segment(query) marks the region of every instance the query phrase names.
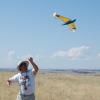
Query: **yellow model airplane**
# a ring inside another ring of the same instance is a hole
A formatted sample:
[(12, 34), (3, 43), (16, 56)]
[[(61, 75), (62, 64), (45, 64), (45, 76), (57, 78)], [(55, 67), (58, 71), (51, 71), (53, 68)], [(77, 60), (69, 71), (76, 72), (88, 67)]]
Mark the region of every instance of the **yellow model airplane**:
[(68, 25), (69, 29), (71, 29), (74, 33), (76, 31), (76, 27), (75, 23), (76, 19), (72, 20), (69, 18), (63, 17), (65, 16), (60, 15), (55, 12), (54, 14), (53, 12), (53, 16), (64, 22), (63, 26), (64, 25)]

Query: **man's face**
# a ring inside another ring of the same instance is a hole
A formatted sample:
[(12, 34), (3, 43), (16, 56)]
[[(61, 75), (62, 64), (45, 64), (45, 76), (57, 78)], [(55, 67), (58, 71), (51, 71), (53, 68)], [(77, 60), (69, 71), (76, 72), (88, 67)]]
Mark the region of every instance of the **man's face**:
[(21, 66), (20, 69), (21, 72), (26, 72), (27, 71), (27, 67), (25, 66)]
[(21, 64), (20, 69), (21, 72), (26, 72), (27, 70), (27, 66), (24, 62), (24, 64)]

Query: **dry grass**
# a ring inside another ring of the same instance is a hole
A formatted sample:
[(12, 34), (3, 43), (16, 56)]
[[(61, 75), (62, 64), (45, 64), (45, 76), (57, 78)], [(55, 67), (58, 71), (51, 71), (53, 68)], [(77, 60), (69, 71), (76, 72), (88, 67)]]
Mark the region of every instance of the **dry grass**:
[[(36, 100), (100, 100), (100, 77), (98, 76), (75, 75), (69, 74), (53, 73), (49, 73), (45, 74), (38, 74), (36, 80)], [(11, 76), (16, 73), (8, 72), (0, 72), (0, 100), (16, 100), (16, 96), (18, 91), (18, 86), (14, 85), (9, 88), (8, 86), (7, 88), (5, 81)]]

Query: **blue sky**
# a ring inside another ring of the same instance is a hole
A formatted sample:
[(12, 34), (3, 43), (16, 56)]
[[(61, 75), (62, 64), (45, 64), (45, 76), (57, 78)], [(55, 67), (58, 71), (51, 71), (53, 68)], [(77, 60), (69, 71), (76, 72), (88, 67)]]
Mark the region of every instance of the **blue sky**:
[[(53, 68), (62, 69), (62, 68), (66, 69), (75, 68), (73, 69), (83, 68), (100, 69), (100, 45), (99, 47), (100, 39), (100, 15), (99, 11), (100, 7), (100, 1), (98, 0), (58, 0), (53, 0), (55, 1), (47, 0), (3, 0), (1, 1), (0, 2), (0, 52), (0, 68), (5, 68), (7, 67), (12, 68), (16, 68), (16, 65), (19, 60), (23, 60), (28, 58), (29, 56), (33, 57), (35, 62), (39, 65), (40, 68)], [(77, 31), (73, 33), (66, 26), (62, 26), (62, 23), (53, 17), (52, 15), (54, 12), (58, 12), (57, 13), (73, 19), (76, 18)]]

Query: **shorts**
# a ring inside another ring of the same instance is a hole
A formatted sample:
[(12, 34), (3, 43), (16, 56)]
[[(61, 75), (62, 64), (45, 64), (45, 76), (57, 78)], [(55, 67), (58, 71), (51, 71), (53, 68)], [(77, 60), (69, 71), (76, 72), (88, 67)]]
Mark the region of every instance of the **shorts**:
[(34, 93), (30, 95), (25, 95), (19, 94), (17, 95), (17, 99), (15, 100), (35, 100), (35, 97)]

